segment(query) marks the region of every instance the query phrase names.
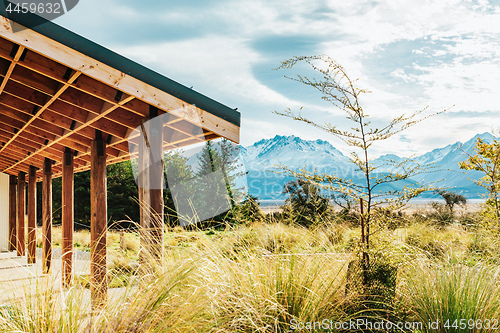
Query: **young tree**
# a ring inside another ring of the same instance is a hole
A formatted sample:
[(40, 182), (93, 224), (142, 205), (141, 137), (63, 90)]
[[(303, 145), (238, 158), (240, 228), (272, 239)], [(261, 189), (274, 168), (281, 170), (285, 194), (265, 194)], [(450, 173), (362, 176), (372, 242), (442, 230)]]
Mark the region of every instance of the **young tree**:
[(496, 139), (490, 144), (486, 143), (480, 138), (478, 138), (474, 148), (475, 155), (468, 154), (468, 160), (459, 163), (460, 169), (471, 170), (475, 170), (483, 172), (485, 175), (477, 181), (472, 180), (478, 185), (488, 190), (488, 197), (487, 204), (491, 205), (494, 209), (497, 220), (500, 222), (500, 198), (499, 194), (500, 188), (500, 145), (498, 140)]
[(326, 188), (343, 193), (361, 202), (361, 247), (363, 270), (367, 270), (369, 266), (370, 226), (376, 212), (375, 207), (388, 203), (390, 209), (402, 208), (409, 200), (430, 189), (424, 186), (418, 187), (405, 186), (403, 190), (380, 193), (375, 192), (378, 186), (407, 179), (417, 174), (430, 171), (433, 167), (420, 165), (410, 158), (398, 163), (391, 160), (387, 163), (395, 172), (378, 173), (380, 166), (374, 165), (369, 156), (371, 145), (376, 142), (385, 140), (431, 116), (445, 112), (445, 110), (424, 116), (420, 116), (428, 107), (409, 115), (403, 114), (393, 119), (381, 128), (370, 127), (369, 116), (365, 112), (360, 103), (360, 96), (370, 91), (356, 87), (356, 80), (351, 79), (344, 68), (334, 60), (326, 55), (319, 56), (308, 56), (294, 57), (281, 63), (277, 69), (290, 69), (300, 62), (305, 62), (322, 75), (321, 79), (312, 79), (298, 74), (296, 78), (286, 77), (316, 89), (322, 94), (322, 99), (339, 108), (347, 114), (347, 118), (353, 122), (355, 126), (344, 131), (329, 123), (319, 124), (299, 114), (294, 114), (290, 109), (274, 113), (304, 122), (329, 133), (344, 141), (348, 146), (361, 149), (362, 154), (361, 158), (355, 151), (351, 152), (351, 160), (363, 174), (365, 184), (356, 184), (351, 180), (332, 175), (311, 173), (305, 170), (296, 171), (282, 166), (284, 171), (296, 177), (310, 180)]

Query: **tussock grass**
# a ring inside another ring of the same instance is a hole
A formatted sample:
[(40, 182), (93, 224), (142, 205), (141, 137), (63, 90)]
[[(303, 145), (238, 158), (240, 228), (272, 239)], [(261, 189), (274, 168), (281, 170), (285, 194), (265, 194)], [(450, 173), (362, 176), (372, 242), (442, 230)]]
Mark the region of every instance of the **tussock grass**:
[[(90, 306), (89, 281), (76, 283), (65, 291), (59, 288), (59, 282), (39, 279), (19, 292), (0, 308), (0, 331), (11, 332), (282, 332), (289, 331), (291, 322), (315, 322), (326, 319), (340, 322), (372, 315), (381, 320), (416, 320), (424, 322), (460, 318), (477, 319), (500, 318), (500, 298), (498, 254), (499, 237), (496, 233), (457, 224), (438, 226), (421, 215), (407, 218), (403, 226), (392, 228), (377, 225), (372, 240), (372, 255), (381, 255), (387, 264), (398, 266), (396, 298), (385, 300), (391, 304), (371, 304), (369, 309), (358, 306), (365, 299), (358, 291), (346, 293), (346, 273), (348, 264), (355, 256), (359, 240), (359, 228), (341, 224), (334, 220), (306, 228), (287, 222), (264, 223), (260, 221), (220, 230), (185, 230), (181, 228), (165, 229), (163, 253), (159, 261), (140, 248), (139, 233), (108, 231), (108, 263), (110, 291), (108, 301), (103, 307), (93, 311)], [(78, 231), (74, 236), (78, 249), (90, 249), (90, 235), (88, 231)], [(53, 228), (54, 243), (60, 235), (60, 228)], [(378, 306), (385, 311), (371, 311)]]
[[(416, 319), (424, 323), (439, 321), (439, 330), (428, 329), (427, 331), (440, 332), (494, 332), (492, 320), (500, 318), (500, 267), (480, 264), (470, 267), (465, 265), (444, 263), (438, 264), (432, 262), (416, 266), (406, 277), (406, 281), (401, 291), (404, 302), (411, 311)], [(460, 319), (466, 319), (466, 327), (460, 328)], [(488, 328), (486, 320), (491, 321)], [(459, 327), (457, 327), (457, 318)]]

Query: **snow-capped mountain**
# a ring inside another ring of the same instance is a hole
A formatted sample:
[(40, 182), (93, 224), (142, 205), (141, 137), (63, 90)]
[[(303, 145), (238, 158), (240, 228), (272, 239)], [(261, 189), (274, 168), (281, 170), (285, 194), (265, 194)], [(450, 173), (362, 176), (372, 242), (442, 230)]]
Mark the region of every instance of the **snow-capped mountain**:
[(350, 159), (345, 156), (328, 142), (319, 139), (314, 141), (307, 141), (295, 136), (281, 136), (277, 135), (273, 138), (268, 140), (264, 139), (245, 149), (242, 155), (248, 169), (252, 170), (254, 169), (261, 170), (267, 166), (278, 165), (286, 165), (295, 168), (301, 168), (306, 167), (307, 170), (326, 168), (331, 168), (333, 164), (345, 164), (351, 167)]
[[(263, 139), (246, 148), (241, 148), (241, 158), (248, 172), (247, 180), (250, 193), (262, 200), (268, 200), (283, 199), (282, 189), (284, 184), (294, 178), (270, 171), (274, 165), (285, 165), (290, 168), (296, 170), (303, 168), (309, 171), (315, 170), (319, 173), (334, 174), (358, 182), (362, 182), (362, 176), (350, 159), (326, 141), (320, 140), (310, 141), (294, 136), (277, 136), (271, 139)], [(462, 193), (470, 198), (479, 198), (484, 189), (476, 185), (467, 178), (478, 179), (483, 175), (479, 172), (470, 170), (466, 173), (459, 168), (458, 162), (467, 159), (466, 153), (473, 154), (473, 147), (478, 137), (487, 142), (493, 142), (494, 136), (489, 133), (483, 133), (472, 138), (463, 144), (459, 142), (437, 149), (414, 158), (414, 161), (422, 165), (432, 163), (441, 171), (418, 175), (408, 181), (385, 186), (380, 190), (385, 191), (400, 188), (409, 183), (420, 182), (426, 183), (444, 180), (437, 184), (441, 187), (453, 187), (454, 191)], [(373, 160), (374, 165), (384, 165), (380, 170), (384, 171), (391, 170), (388, 161), (400, 162), (404, 159), (394, 154), (387, 154)]]

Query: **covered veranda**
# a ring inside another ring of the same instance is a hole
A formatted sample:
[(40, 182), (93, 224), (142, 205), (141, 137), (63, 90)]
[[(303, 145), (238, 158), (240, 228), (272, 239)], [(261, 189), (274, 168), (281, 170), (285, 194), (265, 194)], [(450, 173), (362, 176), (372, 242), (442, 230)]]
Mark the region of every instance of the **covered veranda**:
[[(7, 200), (1, 205), (0, 226), (5, 225), (3, 237), (9, 250), (14, 250), (30, 264), (36, 261), (36, 212), (36, 205), (41, 205), (43, 226), (43, 272), (50, 272), (52, 264), (52, 179), (62, 176), (62, 271), (63, 285), (71, 285), (73, 273), (73, 237), (74, 223), (73, 176), (75, 172), (91, 170), (91, 254), (92, 298), (101, 302), (106, 298), (106, 242), (107, 220), (106, 185), (106, 165), (136, 158), (145, 165), (151, 153), (160, 154), (164, 151), (218, 138), (226, 138), (238, 144), (239, 138), (240, 116), (238, 112), (65, 29), (30, 13), (14, 16), (0, 12), (0, 195)], [(161, 163), (150, 164), (147, 177), (140, 177), (139, 201), (147, 197), (152, 210), (141, 212), (141, 228), (152, 230), (153, 237), (145, 238), (148, 246), (161, 248), (163, 226), (156, 222), (163, 220), (163, 189), (147, 185), (153, 183), (162, 183), (164, 176)], [(146, 145), (139, 143), (135, 129), (142, 127), (148, 120), (166, 114), (156, 135), (149, 137)], [(36, 182), (42, 182), (42, 202), (36, 203)]]

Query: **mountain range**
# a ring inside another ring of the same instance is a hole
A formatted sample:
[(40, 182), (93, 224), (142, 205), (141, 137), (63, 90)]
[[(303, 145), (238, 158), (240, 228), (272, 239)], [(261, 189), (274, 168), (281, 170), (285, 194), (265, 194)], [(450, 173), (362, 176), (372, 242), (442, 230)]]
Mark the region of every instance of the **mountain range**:
[[(334, 175), (349, 179), (358, 184), (363, 182), (362, 174), (351, 161), (350, 157), (346, 156), (327, 141), (321, 140), (305, 140), (295, 136), (281, 136), (277, 135), (273, 138), (261, 140), (248, 147), (241, 147), (240, 158), (247, 172), (247, 184), (250, 193), (262, 200), (283, 200), (286, 196), (282, 193), (284, 184), (295, 178), (274, 172), (273, 165), (284, 165), (294, 170), (305, 169), (309, 171)], [(458, 162), (465, 160), (468, 154), (473, 154), (473, 147), (479, 137), (490, 144), (496, 137), (487, 132), (475, 136), (464, 143), (457, 142), (413, 158), (413, 163), (426, 164), (433, 164), (438, 171), (417, 175), (407, 180), (380, 186), (379, 191), (386, 191), (400, 189), (409, 184), (438, 182), (435, 186), (443, 187), (463, 195), (471, 199), (477, 199), (486, 193), (485, 189), (474, 184), (471, 179), (477, 180), (484, 175), (480, 172), (460, 170)], [(375, 166), (379, 166), (380, 172), (394, 171), (392, 167), (387, 166), (387, 161), (391, 160), (397, 162), (405, 159), (393, 154), (388, 154), (378, 157), (372, 161)], [(434, 193), (423, 194), (423, 197), (436, 196)]]

